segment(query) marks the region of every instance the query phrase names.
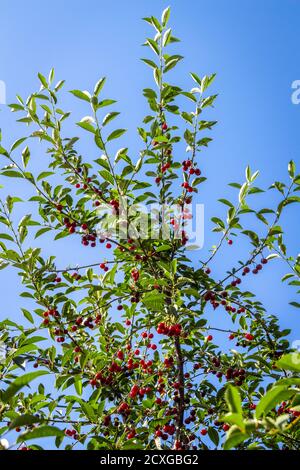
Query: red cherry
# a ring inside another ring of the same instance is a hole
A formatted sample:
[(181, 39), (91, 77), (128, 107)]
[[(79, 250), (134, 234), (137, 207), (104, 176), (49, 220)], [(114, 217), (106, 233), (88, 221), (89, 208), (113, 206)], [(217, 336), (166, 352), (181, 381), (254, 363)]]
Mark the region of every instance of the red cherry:
[(201, 435), (204, 436), (206, 435), (208, 431), (206, 430), (208, 429), (202, 429), (200, 432)]
[(230, 238), (228, 241), (228, 245), (232, 245), (233, 243), (233, 242)]
[(127, 439), (133, 439), (135, 437), (136, 433), (136, 432), (137, 431), (133, 430), (127, 434)]
[(107, 243), (106, 246), (107, 249), (110, 249), (112, 247), (111, 243)]
[(247, 339), (249, 341), (250, 341), (254, 340), (254, 336), (252, 334), (248, 333), (247, 332), (244, 336), (246, 340)]
[(117, 358), (121, 360), (125, 359), (124, 358), (124, 353), (122, 351), (118, 351), (117, 354)]
[(131, 398), (135, 398), (139, 392), (139, 386), (136, 384), (134, 384), (131, 389), (129, 395)]
[(162, 130), (165, 131), (168, 129), (168, 126), (165, 121), (162, 125)]

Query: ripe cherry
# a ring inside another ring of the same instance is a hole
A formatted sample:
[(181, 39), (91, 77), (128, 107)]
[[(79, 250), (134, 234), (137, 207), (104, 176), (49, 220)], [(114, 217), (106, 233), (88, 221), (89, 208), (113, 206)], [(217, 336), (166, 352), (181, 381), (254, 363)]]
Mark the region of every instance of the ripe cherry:
[(247, 332), (244, 336), (246, 340), (247, 338), (248, 341), (252, 341), (254, 338), (254, 336), (252, 334), (248, 333)]

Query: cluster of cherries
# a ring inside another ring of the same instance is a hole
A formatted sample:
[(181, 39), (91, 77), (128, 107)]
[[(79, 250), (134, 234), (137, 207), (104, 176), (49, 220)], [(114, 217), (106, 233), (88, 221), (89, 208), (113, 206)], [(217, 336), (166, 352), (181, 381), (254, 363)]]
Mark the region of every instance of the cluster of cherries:
[(132, 399), (139, 397), (142, 399), (144, 396), (150, 394), (152, 391), (151, 387), (147, 386), (148, 387), (139, 387), (139, 385), (135, 384), (134, 384), (131, 389), (129, 393), (129, 397)]
[(164, 366), (167, 368), (172, 368), (174, 364), (174, 360), (173, 356), (169, 356), (171, 357), (166, 357), (164, 360)]
[(286, 402), (284, 401), (283, 401), (278, 408), (277, 413), (279, 415), (284, 414), (282, 413), (287, 413), (291, 414), (295, 418), (300, 416), (300, 411), (293, 410), (288, 407)]
[[(257, 274), (263, 269), (263, 265), (264, 265), (268, 263), (268, 259), (264, 258), (262, 258), (261, 261), (261, 263), (257, 264), (253, 270), (252, 268), (252, 272), (253, 274)], [(247, 275), (251, 271), (249, 267), (247, 266), (245, 267), (244, 268), (242, 274), (243, 276)]]
[[(84, 319), (83, 317), (78, 317), (75, 321), (75, 325), (72, 326), (72, 330), (73, 332), (77, 331), (77, 327), (79, 327), (83, 326), (87, 328), (92, 329), (94, 328), (93, 322), (94, 320), (92, 316), (90, 316)], [(99, 318), (98, 315), (94, 321), (98, 323), (101, 319), (101, 315)]]
[(126, 402), (122, 402), (119, 406), (117, 410), (119, 414), (123, 415), (124, 416), (129, 416), (130, 414), (130, 407)]
[[(228, 303), (226, 299), (228, 296), (228, 292), (224, 290), (224, 291), (216, 293), (212, 291), (207, 291), (204, 296), (204, 300), (207, 302), (210, 302), (214, 309), (218, 308), (220, 305), (224, 306), (225, 310), (230, 313), (236, 313), (240, 314), (245, 313), (246, 309), (242, 306), (237, 309), (237, 308), (230, 305)], [(241, 280), (237, 278), (230, 283), (234, 287), (239, 284), (240, 284)]]
[(65, 431), (65, 435), (76, 440), (78, 440), (79, 436), (76, 431), (77, 430), (66, 429)]
[(112, 206), (113, 210), (113, 213), (117, 215), (119, 214), (119, 207), (120, 205), (118, 200), (114, 199), (113, 199), (108, 203)]
[(131, 278), (135, 281), (133, 282), (137, 282), (139, 279), (140, 274), (138, 269), (134, 268), (131, 272)]
[(241, 386), (245, 380), (246, 378), (246, 373), (245, 369), (238, 369), (228, 368), (226, 372), (225, 376), (228, 381), (231, 380), (235, 380), (235, 384), (238, 386)]
[(176, 430), (176, 428), (174, 424), (165, 424), (162, 429), (158, 428), (155, 432), (155, 436), (158, 437), (159, 437), (163, 440), (168, 440), (169, 436), (173, 436), (175, 434)]
[(106, 266), (106, 263), (102, 263), (99, 265), (100, 269), (101, 269), (105, 272), (106, 272), (110, 269)]
[[(188, 175), (194, 175), (199, 176), (202, 174), (201, 173), (200, 169), (196, 168), (194, 168), (193, 163), (191, 160), (184, 160), (182, 163), (182, 168), (184, 172), (188, 172)], [(184, 181), (181, 185), (188, 193), (192, 193), (194, 190), (195, 189), (191, 186), (190, 185), (188, 181)]]
[(107, 375), (103, 372), (99, 372), (95, 374), (94, 378), (90, 380), (90, 386), (98, 388), (101, 384), (102, 386), (106, 385), (110, 386), (114, 380), (113, 373), (117, 373), (122, 371), (122, 369), (118, 364), (114, 363), (112, 363), (108, 370), (110, 371)]
[(192, 424), (191, 423), (196, 421), (196, 410), (192, 409), (190, 412), (190, 416), (188, 416), (185, 420), (185, 424), (190, 425), (188, 424)]
[(162, 334), (171, 337), (177, 336), (177, 337), (181, 335), (182, 330), (182, 326), (179, 324), (174, 324), (169, 326), (164, 322), (160, 322), (157, 327), (157, 333), (160, 334)]
[(184, 172), (188, 172), (190, 175), (194, 175), (199, 176), (201, 175), (201, 173), (200, 169), (196, 168), (194, 168), (193, 163), (191, 160), (184, 160), (182, 163), (182, 167)]

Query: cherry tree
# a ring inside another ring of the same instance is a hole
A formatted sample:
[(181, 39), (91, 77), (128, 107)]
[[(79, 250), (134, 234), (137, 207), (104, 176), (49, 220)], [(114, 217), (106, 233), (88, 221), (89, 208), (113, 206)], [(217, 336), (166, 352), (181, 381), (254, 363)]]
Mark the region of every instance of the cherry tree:
[[(298, 449), (300, 445), (299, 354), (292, 350), (286, 337), (290, 331), (280, 329), (278, 321), (247, 288), (247, 277), (260, 275), (261, 270), (272, 269), (273, 258), (279, 258), (290, 267), (284, 281), (299, 286), (300, 260), (287, 255), (280, 219), (286, 205), (299, 202), (300, 177), (291, 161), (285, 182), (275, 182), (269, 189), (281, 199), (273, 208), (252, 209), (250, 199), (262, 190), (255, 185), (259, 174), (247, 167), (244, 182), (231, 184), (236, 192), (235, 201), (220, 199), (227, 212), (224, 218), (212, 217), (213, 231), (219, 239), (206, 258), (196, 264), (189, 238), (189, 225), (193, 217), (199, 187), (205, 187), (199, 156), (211, 142), (210, 132), (216, 123), (205, 117), (218, 96), (208, 93), (216, 75), (199, 76), (191, 72), (191, 89), (187, 91), (168, 82), (168, 74), (183, 58), (169, 53), (169, 45), (178, 42), (169, 25), (170, 8), (163, 10), (160, 20), (154, 17), (144, 18), (155, 34), (144, 43), (151, 55), (142, 59), (152, 72), (155, 84), (143, 91), (150, 110), (138, 129), (140, 152), (138, 159), (133, 158), (124, 143), (126, 129), (112, 128), (120, 113), (110, 110), (115, 101), (105, 97), (105, 78), (100, 79), (92, 91), (71, 90), (72, 95), (86, 106), (88, 115), (79, 120), (76, 136), (66, 136), (64, 127), (71, 114), (61, 109), (58, 99), (65, 81), (55, 82), (54, 70), (46, 77), (39, 73), (40, 88), (25, 100), (20, 95), (10, 107), (29, 130), (29, 134), (13, 143), (10, 148), (1, 145), (2, 177), (26, 181), (33, 192), (28, 202), (36, 207), (35, 214), (16, 219), (16, 206), (23, 207), (19, 197), (10, 195), (0, 201), (1, 245), (1, 269), (16, 268), (23, 286), (21, 296), (31, 307), (21, 309), (19, 321), (2, 320), (0, 324), (1, 346), (0, 443), (1, 449), (42, 449), (39, 438), (53, 439), (53, 445), (66, 449), (196, 449), (235, 448)], [(62, 267), (55, 255), (46, 258), (37, 240), (47, 233), (52, 235), (54, 254), (56, 240), (77, 239), (79, 249), (92, 251), (94, 261), (83, 266)], [(214, 276), (213, 262), (225, 245), (231, 245), (238, 235), (249, 238), (249, 250), (236, 266), (227, 266), (221, 279)], [(37, 175), (29, 146), (33, 139), (39, 142), (41, 150), (51, 157), (51, 163)], [(93, 141), (99, 157), (92, 162), (80, 152), (80, 139)], [(210, 313), (215, 310), (231, 318), (232, 327), (226, 330), (213, 323)], [(249, 213), (257, 219), (257, 231), (250, 230), (247, 223)], [(214, 340), (214, 332), (225, 336), (221, 345)], [(113, 150), (118, 138), (121, 143), (117, 152)], [(182, 145), (186, 146), (186, 156), (182, 157)]]

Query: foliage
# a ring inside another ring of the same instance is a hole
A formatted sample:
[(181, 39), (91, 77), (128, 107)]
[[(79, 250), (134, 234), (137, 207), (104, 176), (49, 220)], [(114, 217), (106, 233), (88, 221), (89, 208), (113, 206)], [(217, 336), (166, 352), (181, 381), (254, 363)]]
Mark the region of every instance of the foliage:
[[(27, 213), (16, 224), (16, 204), (20, 207), (23, 201), (14, 195), (1, 200), (1, 268), (15, 267), (25, 289), (20, 295), (30, 306), (21, 310), (25, 321), (3, 320), (0, 324), (0, 340), (6, 353), (1, 363), (0, 438), (15, 439), (20, 448), (42, 449), (39, 438), (52, 438), (57, 447), (94, 449), (229, 448), (299, 448), (299, 363), (286, 338), (290, 330), (281, 331), (275, 316), (268, 313), (253, 293), (242, 288), (242, 278), (257, 274), (277, 256), (287, 262), (291, 271), (282, 280), (299, 287), (300, 260), (287, 257), (280, 220), (286, 206), (299, 201), (300, 178), (292, 161), (289, 165), (289, 183), (275, 182), (269, 189), (278, 193), (280, 200), (275, 208), (251, 209), (251, 196), (263, 191), (254, 184), (259, 174), (246, 168), (245, 183), (230, 183), (238, 192), (236, 204), (224, 198), (219, 201), (228, 209), (225, 218), (212, 217), (213, 231), (220, 234), (220, 240), (206, 260), (197, 268), (191, 262), (185, 225), (199, 189), (207, 179), (201, 175), (198, 156), (210, 143), (209, 131), (217, 122), (205, 119), (206, 113), (214, 104), (217, 95), (208, 93), (216, 75), (200, 77), (192, 72), (193, 89), (186, 91), (166, 81), (169, 73), (183, 58), (168, 51), (177, 40), (169, 26), (170, 11), (167, 7), (159, 21), (156, 17), (144, 18), (154, 30), (154, 38), (147, 38), (144, 46), (152, 52), (152, 58), (142, 59), (152, 71), (156, 87), (143, 90), (150, 110), (138, 130), (142, 150), (137, 161), (131, 157), (128, 148), (122, 147), (115, 153), (116, 142), (125, 139), (125, 129), (112, 127), (120, 113), (108, 110), (116, 102), (104, 96), (105, 77), (99, 80), (92, 91), (72, 90), (72, 95), (91, 111), (76, 124), (82, 140), (92, 139), (99, 155), (92, 163), (81, 155), (79, 136), (65, 137), (64, 125), (71, 115), (60, 108), (58, 98), (65, 81), (55, 83), (53, 69), (47, 78), (39, 73), (40, 89), (25, 100), (20, 97), (9, 107), (30, 130), (30, 134), (14, 142), (10, 148), (0, 147), (1, 157), (6, 163), (1, 176), (26, 181), (34, 192), (27, 203), (37, 208), (35, 215)], [(55, 256), (46, 258), (34, 240), (46, 234), (56, 240), (76, 237), (84, 249), (101, 247), (109, 253), (88, 266), (58, 267)], [(137, 233), (119, 238), (110, 235), (111, 228), (122, 230), (121, 208), (124, 202), (138, 209), (129, 216), (131, 224), (145, 215), (143, 207), (154, 203), (180, 209), (176, 217), (170, 213), (167, 222), (157, 212), (159, 237)], [(227, 270), (222, 280), (215, 279), (210, 267), (219, 251), (236, 236), (246, 236), (252, 246), (238, 265)], [(37, 141), (50, 158), (50, 166), (37, 175), (30, 171), (32, 139)], [(232, 318), (232, 330), (223, 330), (212, 324), (210, 313), (217, 308)], [(236, 346), (225, 352), (213, 341), (212, 331), (224, 333)], [(256, 233), (243, 221), (250, 213), (262, 227)], [(175, 156), (181, 153), (182, 142), (186, 147), (188, 157), (183, 161)], [(169, 239), (161, 236), (166, 226), (171, 227)], [(109, 209), (105, 214), (98, 210), (104, 205)]]

